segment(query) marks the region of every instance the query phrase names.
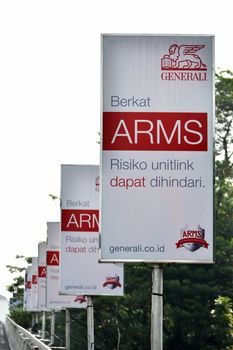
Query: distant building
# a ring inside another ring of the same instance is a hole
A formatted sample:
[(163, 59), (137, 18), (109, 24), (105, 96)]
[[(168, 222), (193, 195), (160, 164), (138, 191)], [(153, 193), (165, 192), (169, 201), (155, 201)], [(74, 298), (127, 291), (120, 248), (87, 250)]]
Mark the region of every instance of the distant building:
[(6, 297), (5, 297), (1, 295), (0, 296), (0, 321), (5, 322), (5, 318), (8, 313), (9, 303)]

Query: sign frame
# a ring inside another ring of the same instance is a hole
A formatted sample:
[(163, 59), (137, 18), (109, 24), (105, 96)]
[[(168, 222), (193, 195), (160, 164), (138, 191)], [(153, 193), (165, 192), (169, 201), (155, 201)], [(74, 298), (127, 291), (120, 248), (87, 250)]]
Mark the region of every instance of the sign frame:
[[(99, 165), (75, 164), (61, 164), (61, 241), (60, 252), (61, 256), (60, 275), (60, 294), (69, 295), (75, 293), (72, 289), (87, 296), (103, 296), (118, 297), (124, 295), (124, 266), (121, 264), (113, 264), (99, 263), (98, 255), (99, 237), (99, 210), (100, 202), (99, 189), (100, 185), (99, 180)], [(75, 274), (72, 273), (72, 266), (78, 266)]]
[[(105, 110), (104, 103), (105, 98), (104, 93), (104, 43), (105, 37), (114, 40), (121, 37), (123, 41), (126, 38), (134, 38), (132, 39), (155, 37), (163, 39), (171, 38), (171, 40), (180, 42), (180, 40), (187, 39), (186, 41), (202, 39), (211, 42), (211, 49), (210, 49), (212, 61), (208, 68), (208, 76), (212, 81), (211, 86), (211, 90), (209, 93), (209, 97), (211, 100), (209, 110), (210, 119), (208, 122), (208, 146), (210, 147), (209, 156), (209, 162), (212, 172), (213, 170), (214, 148), (214, 120), (215, 112), (214, 108), (215, 104), (214, 87), (214, 44), (214, 35), (172, 35), (166, 34), (162, 35), (150, 34), (102, 34), (101, 37), (101, 133), (102, 141), (101, 139), (102, 148), (105, 142), (103, 130), (104, 128), (103, 116), (104, 112), (111, 113), (113, 109)], [(211, 264), (214, 263), (213, 251), (214, 243), (214, 194), (213, 179), (209, 188), (212, 187), (211, 201), (210, 205), (212, 209), (212, 215), (210, 219), (212, 227), (211, 242), (211, 252), (209, 257), (201, 259), (195, 257), (191, 259), (183, 258), (147, 258), (134, 258), (110, 257), (110, 255), (103, 252), (103, 243), (105, 239), (104, 234), (108, 234), (102, 232), (103, 222), (103, 217), (105, 214), (105, 209), (103, 209), (103, 192), (104, 182), (103, 155), (104, 149), (102, 149), (100, 158), (101, 170), (102, 191), (101, 192), (101, 213), (102, 211), (100, 226), (100, 241), (101, 243), (99, 249), (100, 250), (99, 257), (101, 262), (132, 263), (157, 263), (155, 264), (168, 263)], [(203, 74), (196, 77), (201, 79), (208, 79), (204, 68), (200, 66), (200, 73)], [(132, 111), (126, 105), (127, 103), (125, 96), (123, 94), (122, 104), (126, 106), (126, 111), (132, 113)], [(123, 126), (128, 124), (122, 124), (124, 136), (129, 139), (128, 129)], [(177, 236), (177, 240), (176, 244), (181, 246), (186, 243)], [(184, 77), (192, 77), (185, 74), (185, 70), (180, 69)], [(161, 55), (161, 78), (162, 80), (163, 68)], [(146, 97), (142, 102), (146, 107)], [(204, 239), (203, 235), (203, 245), (208, 244)], [(200, 229), (195, 227), (195, 229), (203, 232), (200, 225)], [(173, 73), (171, 68), (170, 77), (173, 77)], [(151, 113), (159, 111), (151, 109)], [(181, 43), (180, 46), (176, 45), (181, 51)], [(119, 126), (118, 132), (122, 132)], [(197, 57), (201, 57), (197, 53)], [(122, 115), (124, 113), (121, 108)], [(115, 149), (117, 153), (119, 150)], [(178, 111), (174, 111), (175, 114)], [(183, 112), (183, 110), (178, 112)]]

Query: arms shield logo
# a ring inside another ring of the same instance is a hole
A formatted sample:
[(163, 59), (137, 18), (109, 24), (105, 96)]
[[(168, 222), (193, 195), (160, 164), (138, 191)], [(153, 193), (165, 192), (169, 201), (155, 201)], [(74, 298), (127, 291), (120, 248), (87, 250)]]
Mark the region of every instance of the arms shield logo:
[(113, 276), (106, 276), (106, 279), (104, 283), (103, 282), (103, 287), (107, 287), (111, 289), (115, 289), (117, 287), (121, 287), (120, 281), (120, 277), (117, 275)]
[(74, 300), (74, 302), (80, 303), (81, 304), (85, 302), (86, 302), (86, 296), (82, 295), (77, 295)]
[(208, 244), (204, 238), (205, 238), (205, 231), (199, 224), (197, 228), (193, 229), (189, 229), (187, 225), (185, 227), (180, 230), (180, 234), (181, 238), (176, 244), (177, 249), (178, 248), (183, 247), (192, 252), (196, 251), (197, 250), (202, 247), (208, 249), (209, 244)]

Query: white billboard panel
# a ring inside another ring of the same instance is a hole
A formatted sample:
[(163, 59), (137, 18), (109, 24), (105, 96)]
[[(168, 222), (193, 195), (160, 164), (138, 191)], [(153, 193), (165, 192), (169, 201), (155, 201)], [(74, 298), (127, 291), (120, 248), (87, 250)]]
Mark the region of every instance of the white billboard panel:
[(47, 308), (57, 310), (65, 308), (86, 308), (87, 304), (84, 296), (77, 295), (79, 296), (71, 295), (59, 295), (59, 280), (60, 258), (60, 222), (48, 222), (47, 225)]
[(31, 310), (34, 311), (38, 311), (38, 257), (32, 257), (32, 271), (31, 288)]
[(26, 311), (30, 311), (32, 310), (31, 305), (31, 293), (32, 275), (32, 266), (30, 265), (28, 265), (25, 276), (25, 289), (24, 294), (25, 292), (24, 299), (24, 306)]
[(123, 295), (124, 289), (124, 272), (122, 264), (103, 264), (98, 262), (99, 234), (99, 208), (100, 204), (99, 189), (100, 185), (99, 180), (99, 166), (95, 165), (61, 165), (61, 247), (60, 292), (68, 294), (81, 293), (87, 295), (110, 295), (114, 296)]
[(47, 311), (46, 298), (46, 269), (47, 271), (46, 262), (46, 258), (47, 246), (45, 242), (40, 242), (38, 245), (38, 310), (41, 311)]
[(103, 71), (103, 98), (101, 180), (102, 184), (101, 227), (101, 260), (106, 261), (186, 262), (212, 263), (213, 259), (213, 155), (214, 71), (213, 62), (214, 38), (210, 36), (190, 36), (116, 35), (104, 35), (102, 39)]
[(23, 302), (23, 306), (24, 310), (26, 310), (27, 300), (27, 267), (25, 271), (24, 282), (24, 291)]

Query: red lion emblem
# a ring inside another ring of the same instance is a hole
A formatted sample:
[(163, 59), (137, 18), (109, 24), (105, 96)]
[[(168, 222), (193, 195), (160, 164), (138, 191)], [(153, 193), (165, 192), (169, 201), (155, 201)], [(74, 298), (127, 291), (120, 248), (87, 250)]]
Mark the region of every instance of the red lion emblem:
[(205, 47), (205, 45), (182, 45), (172, 44), (169, 48), (168, 52), (170, 53), (165, 55), (164, 55), (161, 60), (161, 66), (162, 70), (207, 70), (206, 64), (203, 63), (200, 57), (196, 52), (197, 52)]

